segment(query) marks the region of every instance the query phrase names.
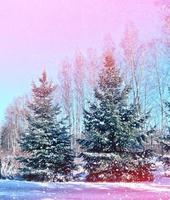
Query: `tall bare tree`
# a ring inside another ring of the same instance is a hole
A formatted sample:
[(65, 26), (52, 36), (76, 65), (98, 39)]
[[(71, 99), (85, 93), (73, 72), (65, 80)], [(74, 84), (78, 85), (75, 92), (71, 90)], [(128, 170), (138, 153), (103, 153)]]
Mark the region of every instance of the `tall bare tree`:
[(62, 65), (59, 75), (60, 82), (60, 86), (61, 102), (61, 106), (63, 106), (64, 110), (64, 112), (68, 118), (70, 127), (70, 132), (72, 135), (72, 146), (73, 146), (75, 142), (74, 134), (74, 116), (73, 99), (73, 90), (72, 73), (72, 67), (70, 63), (66, 60), (65, 60)]
[[(83, 110), (85, 103), (85, 90), (84, 86), (85, 80), (85, 59), (82, 53), (78, 53), (75, 58), (75, 61), (73, 67), (74, 86), (75, 90), (74, 91), (74, 100), (75, 118), (75, 132), (74, 134), (76, 139), (81, 138), (82, 135), (81, 130), (82, 132), (83, 116)], [(79, 151), (79, 147), (77, 142), (75, 142), (76, 150)]]
[(6, 113), (4, 124), (2, 125), (1, 136), (1, 148), (6, 151), (9, 151), (15, 154), (18, 150), (19, 152), (19, 146), (18, 142), (23, 131), (26, 127), (27, 126), (26, 119), (27, 112), (26, 107), (26, 97), (19, 97), (7, 108)]

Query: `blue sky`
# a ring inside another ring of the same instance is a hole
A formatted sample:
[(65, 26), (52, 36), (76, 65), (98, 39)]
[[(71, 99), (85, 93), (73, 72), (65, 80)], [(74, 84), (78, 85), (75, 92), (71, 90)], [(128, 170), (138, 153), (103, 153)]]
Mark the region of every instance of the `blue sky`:
[(159, 13), (157, 9), (154, 5), (154, 0), (106, 0), (101, 1), (93, 0), (68, 0), (70, 1), (60, 0), (57, 1), (53, 0), (49, 1), (33, 0), (15, 0), (13, 1), (8, 0), (1, 2), (0, 13), (0, 73), (0, 89), (1, 93), (0, 104), (0, 118), (3, 119), (4, 113), (6, 108), (16, 97), (21, 96), (29, 92), (31, 88), (31, 82), (39, 76), (45, 67), (50, 77), (55, 81), (58, 69), (62, 61), (66, 57), (73, 58), (76, 51), (81, 51), (85, 53), (88, 48), (101, 49), (103, 44), (103, 38), (110, 33), (115, 43), (119, 43), (126, 25), (130, 21), (134, 22), (138, 29), (142, 39), (147, 40), (158, 36), (160, 32), (160, 24)]

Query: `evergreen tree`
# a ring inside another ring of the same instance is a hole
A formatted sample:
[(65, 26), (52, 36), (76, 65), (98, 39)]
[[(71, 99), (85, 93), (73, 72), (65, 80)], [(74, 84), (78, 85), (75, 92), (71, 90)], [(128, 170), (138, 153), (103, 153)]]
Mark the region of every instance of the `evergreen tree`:
[[(166, 134), (165, 133), (161, 139), (161, 142), (163, 149), (165, 152), (169, 152), (170, 150), (170, 126), (167, 127), (168, 130)], [(170, 114), (170, 102), (168, 101), (165, 102), (166, 110), (166, 115), (169, 122)], [(170, 93), (170, 89), (169, 87), (169, 91)]]
[(32, 100), (28, 103), (28, 107), (29, 113), (27, 119), (28, 123), (28, 127), (26, 131), (23, 135), (20, 142), (20, 146), (24, 156), (20, 157), (19, 160), (22, 164), (21, 170), (27, 178), (31, 179), (40, 180), (58, 180), (62, 179), (67, 180), (75, 166), (74, 163), (74, 155), (71, 149), (71, 138), (66, 125), (66, 119), (59, 120), (60, 108), (59, 106), (54, 104), (54, 99), (53, 94), (55, 87), (52, 83), (48, 81), (46, 72), (43, 72), (42, 77), (39, 79), (40, 85), (33, 83), (32, 94)]
[[(104, 65), (99, 78), (98, 86), (95, 90), (95, 102), (90, 103), (89, 110), (84, 110), (84, 139), (78, 140), (83, 150), (82, 156), (85, 162), (85, 168), (89, 174), (86, 180), (93, 181), (116, 181), (128, 180), (126, 181), (136, 180), (144, 178), (148, 179), (150, 178), (148, 169), (149, 165), (143, 155), (144, 149), (144, 143), (146, 140), (146, 135), (144, 132), (144, 125), (147, 119), (141, 112), (139, 116), (139, 105), (129, 104), (130, 87), (124, 84), (118, 68), (117, 68), (115, 60), (112, 52), (109, 51), (104, 54)], [(141, 171), (141, 177), (139, 177), (139, 171)]]

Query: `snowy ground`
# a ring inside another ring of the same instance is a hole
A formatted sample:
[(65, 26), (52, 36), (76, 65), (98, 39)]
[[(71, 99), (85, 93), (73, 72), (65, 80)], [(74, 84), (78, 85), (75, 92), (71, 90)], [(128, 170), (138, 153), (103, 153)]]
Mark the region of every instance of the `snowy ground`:
[(170, 200), (170, 177), (165, 177), (166, 173), (161, 163), (157, 163), (157, 171), (155, 171), (155, 181), (151, 183), (146, 182), (144, 183), (85, 183), (81, 182), (73, 183), (42, 183), (19, 181), (14, 181), (0, 180), (0, 200)]
[(17, 181), (8, 181), (0, 180), (0, 199), (5, 200), (13, 200), (11, 199), (20, 200), (170, 200), (170, 178), (161, 178), (160, 182), (148, 183), (96, 183), (98, 184), (90, 183), (40, 183)]

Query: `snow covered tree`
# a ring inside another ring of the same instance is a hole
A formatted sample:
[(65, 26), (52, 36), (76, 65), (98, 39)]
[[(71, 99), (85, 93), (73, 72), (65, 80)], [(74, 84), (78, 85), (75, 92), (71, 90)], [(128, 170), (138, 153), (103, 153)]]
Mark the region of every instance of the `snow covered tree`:
[(32, 180), (32, 179), (37, 180), (68, 180), (75, 166), (74, 163), (74, 154), (71, 148), (71, 137), (68, 131), (70, 129), (66, 124), (66, 119), (59, 121), (60, 107), (54, 104), (53, 93), (56, 87), (52, 83), (48, 81), (46, 72), (43, 72), (42, 76), (39, 80), (40, 84), (38, 86), (33, 82), (32, 94), (32, 98), (28, 105), (29, 114), (27, 119), (28, 123), (28, 128), (21, 138), (20, 144), (23, 155), (22, 157), (18, 158), (22, 165), (21, 170), (26, 178)]
[[(170, 126), (167, 127), (168, 131), (167, 130), (166, 134), (163, 135), (161, 139), (162, 150), (166, 152), (169, 152), (170, 150)], [(166, 108), (166, 112), (167, 120), (169, 123), (170, 113), (170, 102), (168, 101), (166, 101), (165, 104)], [(170, 89), (169, 87), (169, 91), (170, 93)]]
[(114, 59), (113, 52), (107, 51), (104, 55), (104, 65), (99, 77), (98, 87), (95, 90), (95, 101), (90, 104), (89, 110), (84, 110), (84, 124), (85, 128), (84, 133), (84, 139), (78, 140), (83, 150), (82, 156), (85, 162), (85, 168), (88, 172), (87, 180), (92, 181), (129, 181), (143, 179), (150, 179), (149, 165), (145, 158), (145, 151), (144, 144), (146, 140), (146, 135), (144, 132), (144, 125), (148, 117), (140, 112), (139, 116), (139, 105), (132, 104), (128, 103), (129, 99), (130, 87), (124, 84), (118, 68)]

